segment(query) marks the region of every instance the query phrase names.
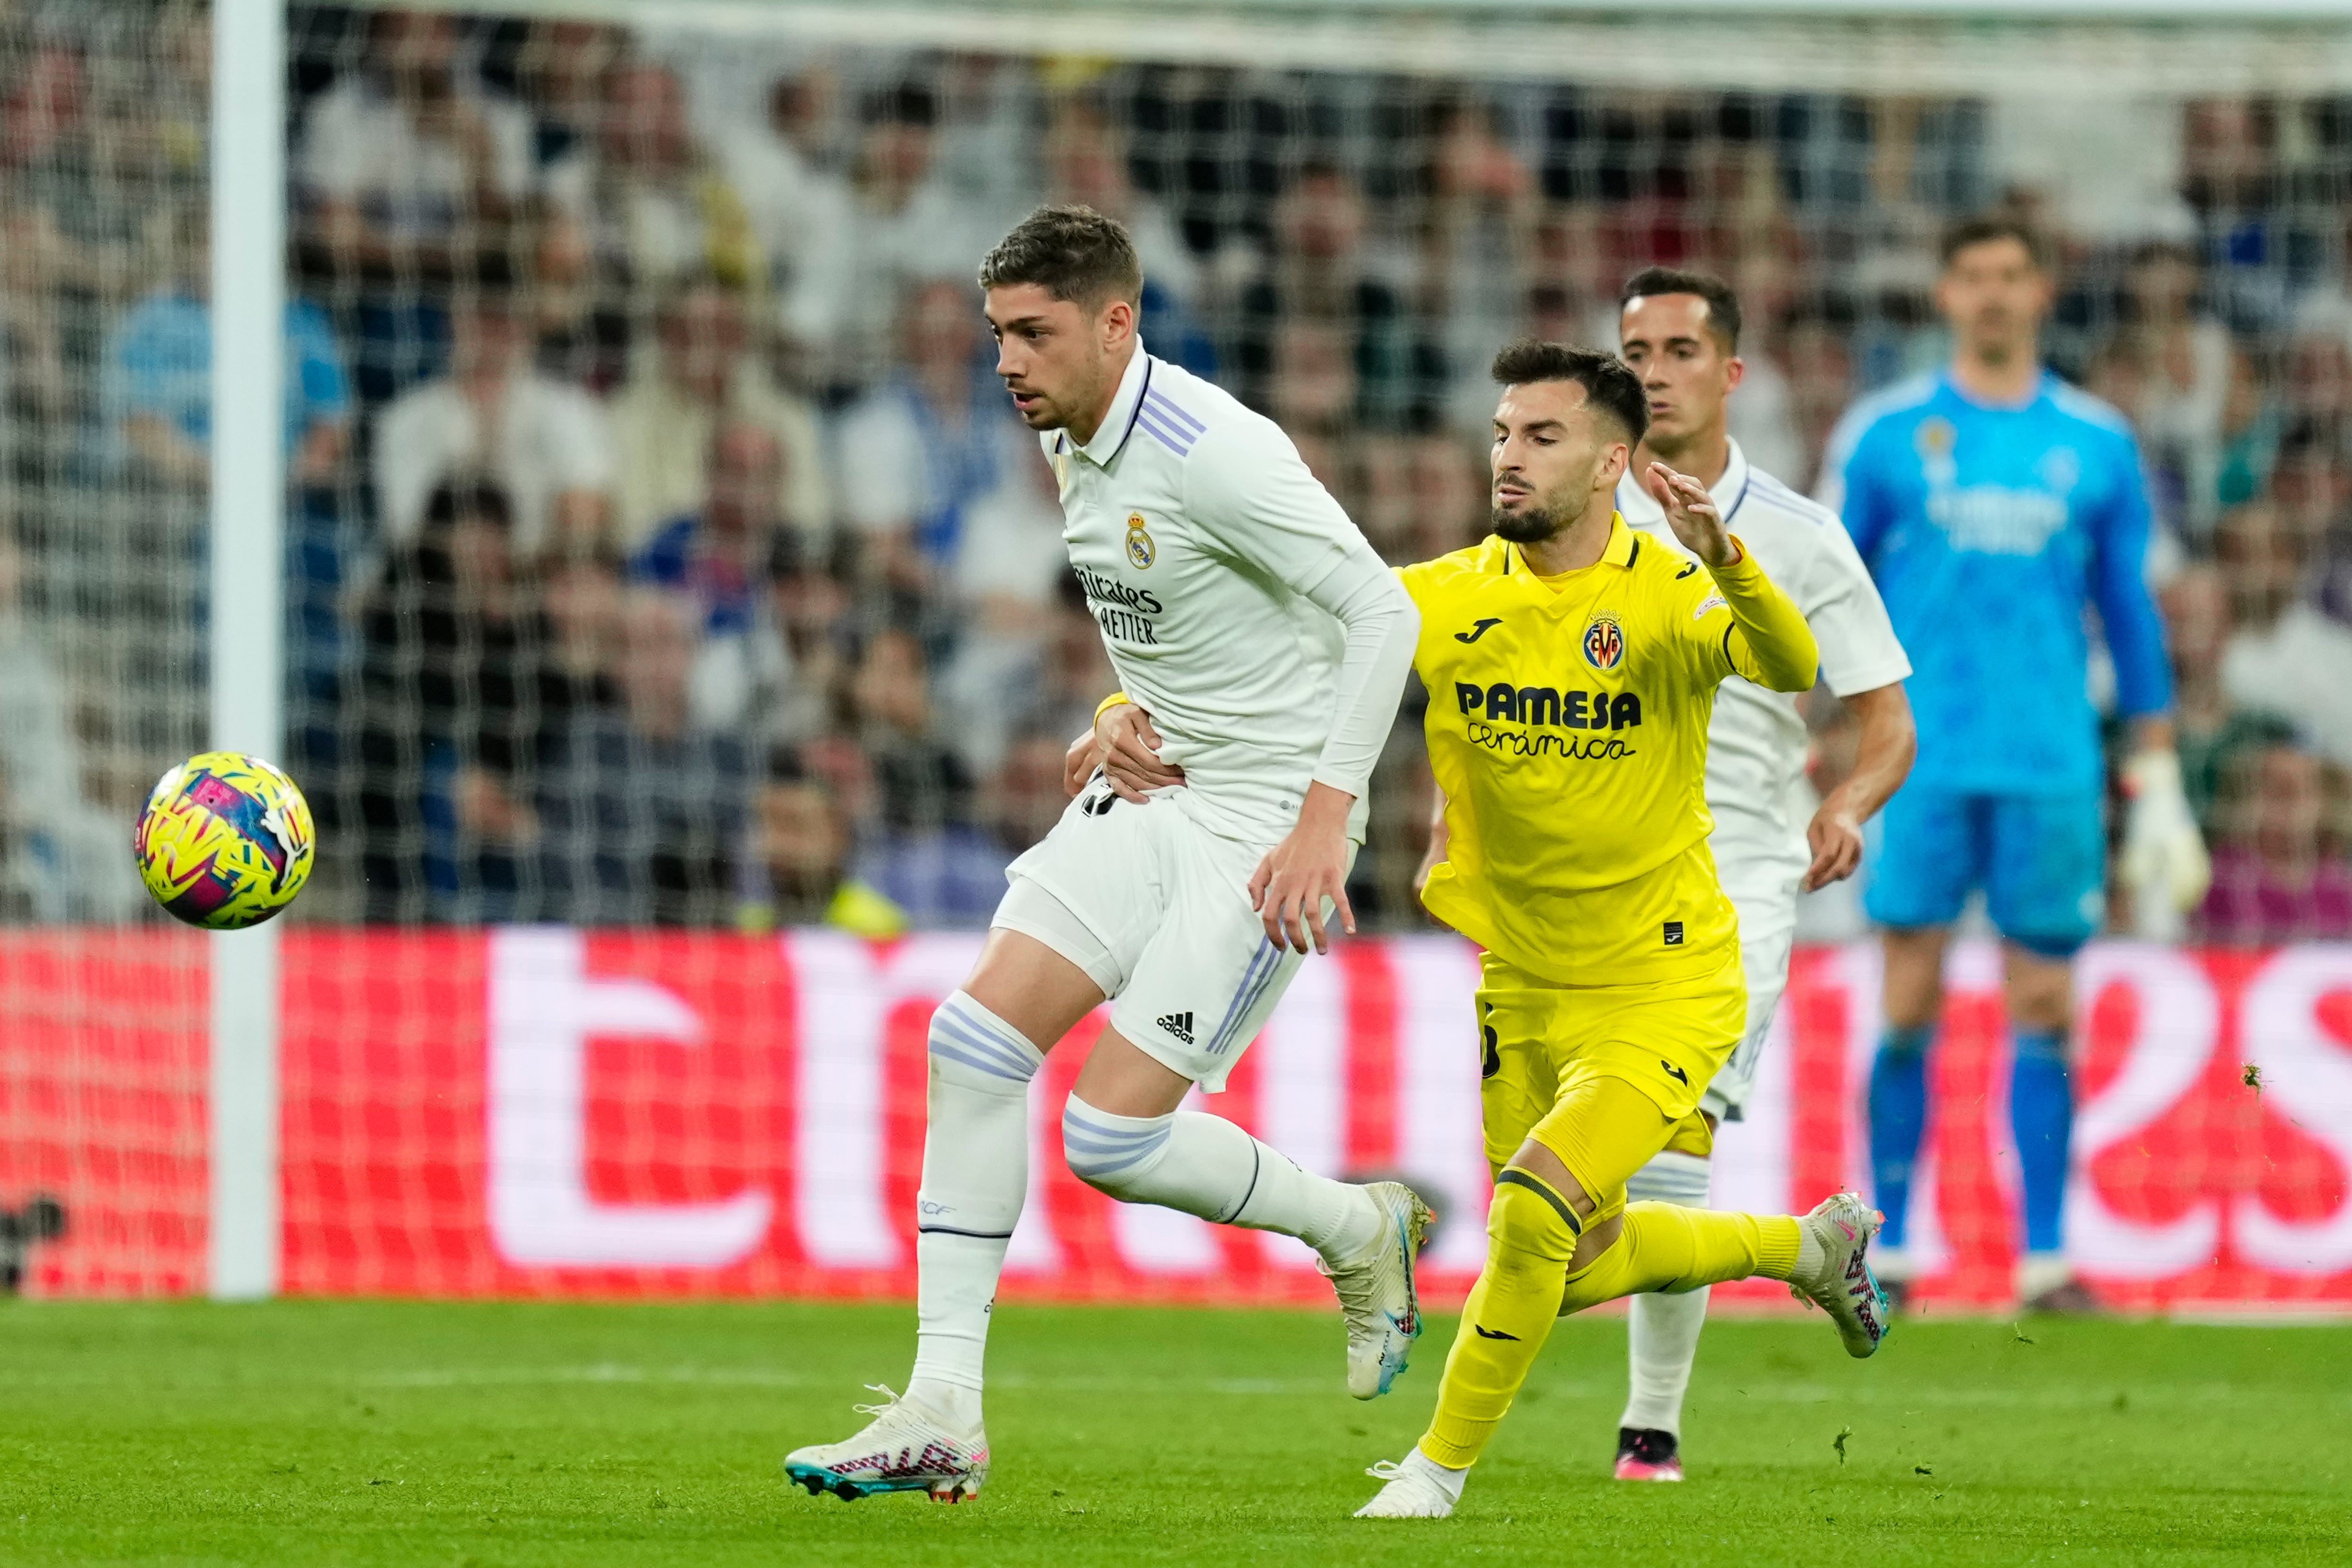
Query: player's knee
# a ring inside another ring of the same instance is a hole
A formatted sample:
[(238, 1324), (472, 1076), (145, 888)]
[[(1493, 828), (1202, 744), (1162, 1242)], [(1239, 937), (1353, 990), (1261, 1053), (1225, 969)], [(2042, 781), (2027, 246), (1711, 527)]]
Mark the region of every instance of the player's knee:
[(1035, 1046), (963, 992), (958, 991), (942, 1002), (933, 1015), (928, 1037), (929, 1072), (933, 1086), (949, 1085), (993, 1096), (1024, 1098), (1044, 1058)]
[(1583, 1228), (1566, 1196), (1540, 1176), (1512, 1165), (1498, 1175), (1488, 1215), (1489, 1237), (1503, 1252), (1564, 1263), (1573, 1257)]
[(1074, 1090), (1066, 1101), (1062, 1125), (1065, 1157), (1071, 1171), (1087, 1184), (1114, 1197), (1129, 1198), (1136, 1194), (1163, 1158), (1174, 1127), (1174, 1112), (1153, 1118), (1134, 1118), (1108, 1113), (1082, 1100)]

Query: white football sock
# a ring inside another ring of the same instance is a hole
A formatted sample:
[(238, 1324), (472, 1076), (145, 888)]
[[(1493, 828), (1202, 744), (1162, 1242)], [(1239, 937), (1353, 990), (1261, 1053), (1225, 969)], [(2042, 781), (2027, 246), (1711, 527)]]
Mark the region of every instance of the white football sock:
[[(1707, 1307), (1707, 1289), (1677, 1294), (1643, 1293), (1629, 1299), (1629, 1398), (1620, 1426), (1640, 1430), (1661, 1430), (1679, 1436), (1680, 1415)], [(1710, 1163), (1696, 1156), (1668, 1150), (1657, 1155), (1627, 1181), (1627, 1200), (1664, 1202), (1692, 1207), (1706, 1206), (1709, 1188)]]
[(1074, 1092), (1066, 1102), (1063, 1126), (1066, 1155), (1075, 1174), (1120, 1201), (1160, 1205), (1215, 1222), (1297, 1237), (1337, 1266), (1370, 1246), (1381, 1235), (1381, 1213), (1363, 1188), (1313, 1174), (1228, 1121), (1202, 1112), (1179, 1111), (1157, 1118), (1124, 1118), (1088, 1105)]
[(1679, 1294), (1644, 1293), (1632, 1297), (1629, 1305), (1630, 1394), (1620, 1425), (1630, 1429), (1664, 1431), (1679, 1436), (1680, 1415), (1707, 1308), (1707, 1288)]
[(919, 1205), (919, 1345), (908, 1396), (959, 1426), (977, 1427), (988, 1321), (1004, 1257), (1020, 1215), (1027, 1185), (1029, 1089), (1044, 1052), (966, 994), (958, 990), (933, 1015), (929, 1037), (928, 1121)]
[(1415, 1446), (1400, 1464), (1400, 1469), (1416, 1471), (1427, 1477), (1442, 1489), (1451, 1500), (1458, 1502), (1466, 1482), (1467, 1468), (1458, 1469), (1446, 1467), (1431, 1458)]

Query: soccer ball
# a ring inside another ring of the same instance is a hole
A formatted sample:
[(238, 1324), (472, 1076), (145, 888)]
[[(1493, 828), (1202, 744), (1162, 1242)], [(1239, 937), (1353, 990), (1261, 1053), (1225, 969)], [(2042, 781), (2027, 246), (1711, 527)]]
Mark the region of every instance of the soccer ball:
[(305, 884), (312, 869), (315, 838), (310, 811), (299, 790), (285, 772), (259, 758), (239, 752), (212, 752), (198, 754), (167, 771), (152, 791), (137, 825), (134, 846), (143, 883), (158, 903), (180, 921), (211, 930), (239, 930), (268, 920), (289, 904)]

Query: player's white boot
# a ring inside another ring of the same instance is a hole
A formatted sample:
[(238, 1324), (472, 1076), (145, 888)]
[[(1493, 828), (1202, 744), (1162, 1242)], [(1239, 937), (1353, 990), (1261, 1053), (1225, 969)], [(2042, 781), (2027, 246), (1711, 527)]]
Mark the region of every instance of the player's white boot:
[(856, 1412), (875, 1417), (863, 1430), (844, 1442), (802, 1447), (790, 1453), (783, 1463), (789, 1479), (815, 1495), (828, 1491), (847, 1501), (884, 1493), (921, 1490), (937, 1502), (953, 1503), (976, 1498), (986, 1479), (990, 1459), (983, 1429), (974, 1428), (969, 1436), (959, 1436), (940, 1423), (926, 1407), (908, 1402), (882, 1385), (866, 1385), (886, 1396), (882, 1404), (856, 1405)]
[(1866, 1257), (1869, 1245), (1883, 1223), (1883, 1216), (1853, 1192), (1834, 1194), (1798, 1222), (1806, 1233), (1801, 1244), (1799, 1268), (1789, 1282), (1791, 1295), (1823, 1308), (1836, 1325), (1847, 1352), (1857, 1359), (1872, 1355), (1891, 1328), (1886, 1296), (1870, 1268)]
[(1364, 1188), (1382, 1215), (1381, 1234), (1361, 1254), (1337, 1268), (1318, 1260), (1318, 1268), (1330, 1279), (1342, 1307), (1348, 1340), (1348, 1384), (1350, 1394), (1362, 1401), (1384, 1394), (1406, 1369), (1412, 1344), (1422, 1333), (1414, 1277), (1417, 1254), (1433, 1215), (1423, 1200), (1400, 1182), (1378, 1182)]
[(1353, 1517), (1372, 1519), (1444, 1518), (1451, 1514), (1466, 1476), (1465, 1472), (1446, 1472), (1415, 1448), (1402, 1461), (1379, 1461), (1365, 1473), (1386, 1483), (1378, 1494), (1356, 1512)]

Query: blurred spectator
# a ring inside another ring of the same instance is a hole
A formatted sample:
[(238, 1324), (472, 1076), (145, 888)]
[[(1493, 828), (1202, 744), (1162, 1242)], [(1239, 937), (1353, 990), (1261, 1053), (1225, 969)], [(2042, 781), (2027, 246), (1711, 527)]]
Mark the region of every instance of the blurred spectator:
[(518, 318), (514, 270), (502, 253), (484, 252), (452, 301), (453, 356), (450, 375), (408, 393), (385, 409), (378, 422), (373, 456), (378, 515), (384, 537), (395, 548), (416, 538), (427, 497), (446, 479), (475, 473), (492, 479), (511, 498), (514, 523), (512, 543), (520, 557), (587, 552), (603, 542), (607, 523), (613, 454), (603, 412), (583, 390), (541, 376), (529, 363)]
[(2332, 305), (2310, 310), (2296, 325), (2287, 342), (2281, 385), (2286, 418), (2291, 426), (2309, 429), (2330, 445), (2339, 447), (2352, 440), (2352, 310)]
[(1376, 273), (1365, 202), (1354, 184), (1336, 164), (1318, 161), (1304, 165), (1273, 212), (1273, 244), (1239, 303), (1240, 369), (1244, 397), (1261, 409), (1275, 407), (1278, 378), (1289, 375), (1288, 395), (1307, 395), (1318, 411), (1325, 407), (1336, 376), (1333, 355), (1353, 374), (1353, 417), (1379, 428), (1401, 426), (1424, 389), (1429, 403), (1443, 384), (1443, 367), (1434, 346), (1417, 341), (1400, 289)]
[(2328, 619), (2302, 596), (2309, 551), (2270, 503), (2253, 501), (2223, 516), (2216, 534), (2217, 552), (2235, 625), (2221, 658), (2221, 688), (2237, 710), (2274, 714), (2307, 734), (2319, 753), (2340, 765), (2352, 763), (2352, 679), (2319, 672), (2352, 672), (2352, 632)]
[(921, 643), (908, 632), (893, 628), (878, 631), (868, 638), (849, 685), (855, 734), (873, 763), (879, 825), (886, 834), (917, 833), (971, 821), (973, 781), (959, 758), (935, 736), (928, 670)]
[(1198, 317), (1204, 292), (1200, 264), (1161, 205), (1135, 187), (1129, 174), (1127, 139), (1118, 125), (1095, 101), (1076, 96), (1063, 101), (1054, 112), (1043, 141), (1046, 202), (1085, 205), (1120, 220), (1134, 240), (1145, 279), (1138, 329), (1150, 352), (1202, 376), (1214, 376), (1217, 357)]
[(801, 289), (809, 283), (812, 266), (823, 265), (826, 246), (853, 222), (850, 187), (835, 165), (832, 134), (839, 86), (835, 73), (822, 66), (775, 78), (767, 88), (761, 121), (730, 124), (713, 133), (713, 149), (743, 197), (789, 313)]
[(661, 526), (700, 503), (706, 490), (706, 466), (719, 421), (767, 430), (779, 448), (777, 510), (786, 525), (818, 542), (831, 531), (831, 499), (824, 452), (814, 411), (805, 400), (781, 391), (748, 347), (740, 293), (710, 276), (681, 281), (667, 293), (657, 314), (654, 363), (631, 380), (611, 402), (617, 541), (624, 550), (637, 550)]
[(582, 710), (551, 738), (539, 766), (536, 801), (546, 917), (586, 924), (719, 925), (728, 923), (735, 893), (734, 858), (740, 847), (748, 780), (743, 743), (734, 735), (700, 729), (692, 722), (689, 691), (700, 617), (690, 602), (660, 589), (634, 588), (624, 595), (613, 676), (620, 699), (615, 708)]
[(1790, 391), (1790, 414), (1806, 460), (1781, 477), (1801, 492), (1811, 494), (1819, 479), (1819, 461), (1829, 437), (1856, 391), (1854, 366), (1848, 341), (1824, 310), (1801, 308), (1783, 324), (1779, 334), (1780, 362), (1787, 374)]
[(2274, 102), (2247, 98), (2215, 98), (2189, 101), (2181, 108), (2183, 130), (2180, 191), (2218, 267), (2212, 282), (2221, 315), (2235, 323), (2276, 322), (2283, 311), (2285, 290), (2272, 224), (2264, 209), (2279, 195), (2276, 156), (2278, 117)]
[(712, 437), (705, 497), (700, 507), (656, 532), (630, 563), (633, 577), (685, 595), (701, 613), (704, 632), (690, 682), (692, 720), (699, 728), (738, 728), (751, 721), (762, 697), (793, 682), (789, 646), (766, 616), (770, 592), (765, 577), (783, 536), (777, 512), (781, 449), (772, 434), (760, 426), (730, 422)]
[(927, 280), (952, 279), (968, 298), (979, 259), (997, 237), (934, 174), (940, 105), (929, 87), (910, 82), (869, 96), (861, 115), (863, 128), (851, 174), (847, 208), (830, 228), (813, 236), (782, 307), (782, 325), (807, 355), (823, 384), (846, 390), (861, 389), (882, 376), (889, 362), (895, 312), (906, 290)]
[(780, 533), (766, 573), (771, 593), (765, 623), (782, 645), (778, 666), (787, 677), (762, 699), (761, 732), (772, 740), (795, 743), (809, 742), (835, 725), (850, 675), (855, 604), (850, 584), (856, 579), (854, 541), (842, 539), (824, 556), (804, 549), (796, 534)]
[(615, 586), (610, 566), (591, 560), (563, 564), (538, 593), (516, 573), (509, 547), (512, 511), (503, 491), (479, 482), (443, 485), (433, 493), (418, 540), (394, 556), (365, 615), (362, 822), (366, 823), (369, 893), (379, 910), (408, 907), (422, 889), (437, 918), (514, 919), (525, 912), (522, 858), (538, 837), (530, 796), (537, 759), (547, 735), (615, 696), (603, 668), (612, 656)]
[(131, 919), (141, 908), (142, 894), (122, 818), (89, 798), (81, 776), (80, 752), (70, 725), (68, 688), (47, 645), (19, 616), (21, 561), (12, 528), (0, 523), (0, 669), (7, 673), (0, 681), (0, 923), (111, 921)]
[(1366, 443), (1367, 471), (1360, 503), (1350, 513), (1384, 560), (1396, 566), (1431, 559), (1473, 544), (1488, 531), (1487, 479), (1476, 448), (1464, 437), (1447, 433), (1419, 436), (1402, 443), (1378, 441)]
[[(101, 404), (117, 459), (133, 458), (150, 474), (170, 483), (201, 489), (209, 474), (212, 340), (208, 300), (210, 278), (209, 214), (199, 208), (184, 211), (174, 225), (174, 279), (133, 306), (113, 331), (107, 347)], [(283, 454), (296, 483), (324, 486), (331, 480), (349, 442), (352, 398), (341, 353), (324, 311), (297, 297), (285, 304)]]
[(2221, 768), (2221, 742), (2231, 714), (2221, 679), (2221, 665), (2231, 629), (2230, 593), (2220, 570), (2198, 563), (2178, 573), (2159, 592), (2175, 683), (2176, 742), (2189, 805), (2210, 838), (2212, 832), (2212, 807), (2220, 787)]
[[(1428, 110), (1425, 161), (1418, 178), (1424, 196), (1417, 227), (1416, 310), (1438, 327), (1437, 353), (1452, 387), (1444, 399), (1458, 427), (1484, 433), (1490, 420), (1495, 390), (1486, 372), (1496, 349), (1517, 334), (1524, 291), (1535, 185), (1530, 169), (1503, 138), (1493, 105), (1447, 97)], [(1422, 394), (1433, 410), (1438, 405), (1437, 387)]]
[(629, 51), (631, 42), (625, 30), (614, 25), (586, 20), (554, 17), (534, 20), (516, 56), (516, 78), (533, 117), (532, 149), (535, 166), (543, 172), (595, 142), (605, 118), (610, 74)]
[(2220, 506), (2218, 483), (2231, 391), (2241, 372), (2242, 356), (2223, 326), (2203, 312), (2200, 303), (2201, 267), (2195, 250), (2183, 243), (2156, 242), (2137, 248), (2124, 276), (2120, 345), (2135, 363), (2139, 386), (2130, 410), (2152, 479), (2152, 498), (2163, 521), (2187, 538), (2200, 540), (2209, 535)]
[(2326, 769), (2319, 758), (2285, 742), (2248, 752), (2232, 769), (2221, 808), (2222, 837), (2213, 853), (2213, 883), (2193, 922), (2198, 941), (2243, 946), (2313, 941), (2342, 942), (2352, 935), (2352, 874), (2342, 858), (2341, 846), (2328, 844), (2324, 830), (2327, 797)]
[(1068, 807), (1070, 797), (1065, 794), (1064, 766), (1072, 737), (1056, 729), (1034, 731), (1013, 741), (988, 778), (982, 791), (982, 815), (998, 847), (1009, 856), (1018, 855), (1044, 839)]
[(309, 106), (300, 135), (296, 172), (321, 242), (342, 265), (404, 277), (444, 275), (486, 228), (502, 225), (534, 185), (531, 118), (520, 105), (489, 90), (458, 58), (463, 42), (457, 17), (439, 12), (385, 11), (372, 16), (370, 49), (359, 68), (348, 71)]
[(984, 616), (975, 635), (968, 635), (937, 684), (941, 707), (958, 717), (950, 742), (971, 776), (985, 777), (999, 768), (1016, 736), (1030, 732), (1061, 736), (1064, 743), (1092, 728), (1095, 707), (1118, 685), (1100, 636), (1076, 575), (1065, 570), (1056, 581), (1056, 597), (1047, 605), (1022, 607), (1017, 622), (1005, 611)]
[[(845, 416), (838, 434), (844, 515), (873, 546), (872, 569), (901, 594), (920, 597), (948, 585), (971, 545), (976, 520), (989, 513), (991, 528), (1030, 540), (1061, 533), (1054, 500), (1037, 488), (1045, 460), (987, 366), (971, 285), (936, 282), (910, 292), (900, 316), (901, 367)], [(1045, 563), (1042, 578), (1023, 596), (1041, 599), (1054, 566)], [(1033, 572), (1043, 555), (1032, 550), (1021, 564)]]
[(740, 929), (760, 933), (783, 927), (826, 924), (878, 941), (899, 936), (908, 928), (907, 913), (878, 891), (847, 874), (853, 834), (849, 815), (826, 780), (789, 750), (772, 758), (753, 802), (745, 862), (746, 882), (736, 920)]
[(635, 290), (656, 291), (687, 276), (707, 274), (737, 289), (765, 289), (768, 261), (743, 196), (721, 167), (700, 149), (688, 123), (683, 88), (675, 73), (657, 64), (624, 60), (614, 67), (604, 82), (603, 112), (594, 141), (579, 142), (548, 169), (544, 181), (554, 217), (579, 226), (599, 268)]
[(856, 859), (859, 876), (899, 907), (919, 926), (967, 924), (984, 920), (1003, 894), (1003, 870), (1011, 857), (975, 822), (974, 780), (958, 755), (937, 737), (921, 643), (904, 630), (886, 629), (869, 637), (850, 687), (856, 738), (870, 763), (875, 784), (875, 816)]

